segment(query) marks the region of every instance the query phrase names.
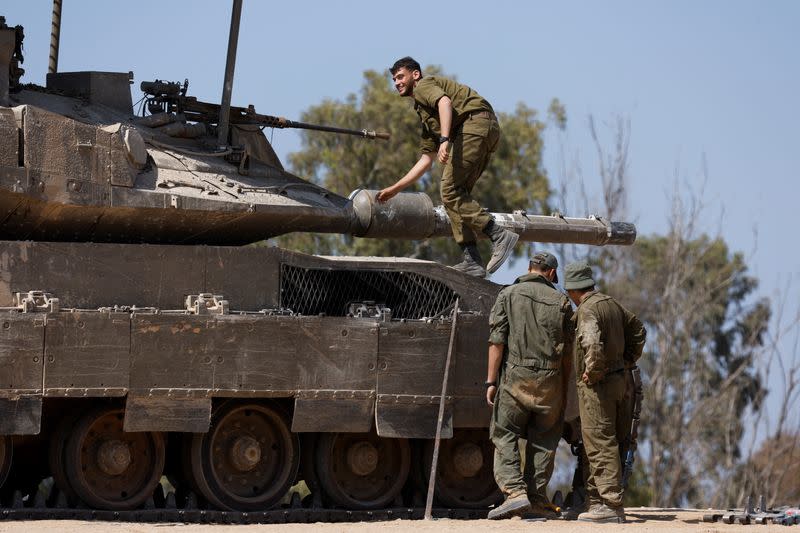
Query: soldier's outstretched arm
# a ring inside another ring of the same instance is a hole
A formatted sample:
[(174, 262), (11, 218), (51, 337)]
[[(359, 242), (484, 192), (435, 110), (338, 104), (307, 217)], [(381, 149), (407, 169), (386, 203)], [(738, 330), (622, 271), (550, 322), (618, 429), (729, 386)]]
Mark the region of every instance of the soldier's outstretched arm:
[(430, 153), (423, 153), (415, 165), (399, 180), (395, 184), (380, 191), (377, 196), (378, 201), (383, 202), (387, 201), (406, 188), (415, 182), (427, 172), (431, 168), (433, 161), (433, 155)]

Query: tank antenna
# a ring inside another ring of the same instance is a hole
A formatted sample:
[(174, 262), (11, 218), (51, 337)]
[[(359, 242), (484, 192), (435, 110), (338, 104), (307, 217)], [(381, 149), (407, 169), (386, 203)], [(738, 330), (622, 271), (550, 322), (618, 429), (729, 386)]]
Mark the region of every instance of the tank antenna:
[(53, 0), (50, 49), (49, 60), (48, 73), (53, 74), (57, 72), (59, 49), (61, 20), (62, 0)]
[(218, 145), (224, 148), (228, 143), (227, 139), (229, 127), (230, 110), (233, 81), (237, 49), (240, 21), (242, 6), (242, 0), (233, 0), (229, 38), (226, 65), (218, 127)]

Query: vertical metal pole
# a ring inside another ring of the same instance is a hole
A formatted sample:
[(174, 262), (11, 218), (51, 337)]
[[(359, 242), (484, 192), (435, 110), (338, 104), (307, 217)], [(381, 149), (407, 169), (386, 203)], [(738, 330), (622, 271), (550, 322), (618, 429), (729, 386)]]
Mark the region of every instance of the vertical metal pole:
[(453, 312), (453, 318), (448, 349), (444, 371), (437, 423), (431, 469), (429, 480), (426, 504), (424, 516), (424, 520), (432, 520), (432, 508), (435, 484), (438, 462), (439, 451), (444, 414), (446, 394), (453, 348), (455, 341), (455, 337), (459, 307), (459, 299), (456, 299)]
[(59, 46), (60, 40), (61, 13), (62, 9), (62, 0), (53, 0), (50, 49), (49, 58), (48, 73), (56, 73), (58, 65)]
[(233, 81), (236, 57), (241, 13), (242, 9), (242, 0), (233, 0), (226, 66), (219, 120), (218, 125), (218, 145), (222, 147), (228, 144), (227, 140), (229, 127), (230, 110)]

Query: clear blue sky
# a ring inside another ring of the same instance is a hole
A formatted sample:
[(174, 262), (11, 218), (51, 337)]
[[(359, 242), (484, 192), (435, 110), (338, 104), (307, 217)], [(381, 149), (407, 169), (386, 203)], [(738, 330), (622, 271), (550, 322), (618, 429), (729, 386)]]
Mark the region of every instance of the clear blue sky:
[[(773, 296), (793, 278), (788, 300), (799, 301), (800, 253), (795, 219), (800, 193), (800, 1), (610, 1), (520, 2), (503, 0), (447, 2), (305, 1), (280, 2), (245, 0), (233, 97), (237, 105), (253, 104), (262, 113), (298, 118), (303, 109), (326, 98), (340, 99), (359, 89), (365, 69), (384, 69), (400, 56), (412, 55), (423, 64), (439, 64), (487, 97), (498, 111), (511, 111), (520, 100), (543, 111), (553, 96), (563, 101), (569, 116), (568, 137), (571, 149), (579, 151), (589, 190), (597, 191), (599, 181), (586, 124), (588, 113), (603, 121), (622, 113), (631, 119), (631, 215), (642, 234), (665, 231), (669, 214), (669, 195), (676, 175), (699, 188), (703, 156), (709, 165), (705, 191), (706, 217), (700, 225), (713, 234), (722, 220), (722, 235), (733, 248), (751, 256), (751, 271), (761, 279), (761, 294)], [(135, 71), (134, 101), (139, 97), (138, 82), (151, 79), (190, 80), (190, 93), (206, 101), (220, 100), (231, 5), (230, 1), (135, 1), (65, 0), (59, 70)], [(43, 84), (47, 66), (51, 2), (47, 0), (6, 1), (0, 11), (11, 25), (25, 25), (25, 81)], [(295, 132), (276, 130), (272, 141), (282, 157), (300, 146)], [(553, 179), (557, 176), (555, 145), (546, 145), (546, 163)], [(516, 272), (504, 268), (494, 281), (510, 281)]]

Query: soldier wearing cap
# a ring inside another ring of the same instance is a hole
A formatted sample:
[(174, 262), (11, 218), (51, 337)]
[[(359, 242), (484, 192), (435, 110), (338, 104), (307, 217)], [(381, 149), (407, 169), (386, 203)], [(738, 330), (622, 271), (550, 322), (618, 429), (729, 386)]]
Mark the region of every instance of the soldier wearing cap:
[[(506, 500), (488, 514), (490, 519), (499, 519), (529, 513), (537, 517), (556, 518), (557, 513), (547, 498), (546, 488), (553, 470), (555, 451), (562, 433), (563, 411), (566, 399), (566, 380), (570, 372), (572, 344), (574, 336), (573, 311), (568, 299), (553, 286), (557, 280), (557, 260), (551, 253), (539, 252), (530, 260), (528, 273), (518, 278), (515, 283), (501, 290), (491, 312), (487, 381), (487, 401), (493, 408), (490, 432), (495, 447), (494, 466), (495, 478)], [(525, 472), (521, 471), (519, 441), (527, 438)]]
[(574, 358), (582, 436), (589, 464), (587, 487), (589, 510), (578, 515), (577, 520), (595, 522), (624, 522), (622, 478), (622, 465), (620, 457), (620, 444), (627, 439), (631, 424), (632, 395), (626, 384), (626, 369), (632, 369), (644, 349), (646, 330), (639, 319), (609, 296), (596, 291), (591, 269), (586, 262), (581, 261), (566, 266), (564, 276), (564, 288), (577, 307)]

